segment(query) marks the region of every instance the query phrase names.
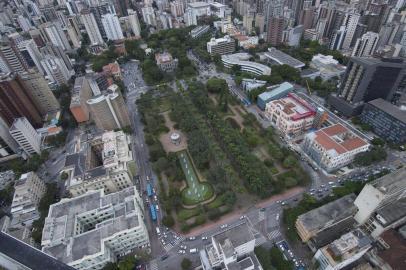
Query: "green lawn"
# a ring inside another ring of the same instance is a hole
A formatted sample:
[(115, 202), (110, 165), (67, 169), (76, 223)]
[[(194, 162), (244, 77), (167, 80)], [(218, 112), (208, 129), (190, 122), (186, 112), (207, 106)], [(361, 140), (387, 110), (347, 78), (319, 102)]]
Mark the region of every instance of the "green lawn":
[(187, 205), (192, 205), (207, 200), (213, 196), (213, 189), (210, 184), (199, 181), (199, 178), (195, 168), (187, 151), (181, 151), (178, 153), (178, 157), (187, 182), (187, 187), (182, 190), (182, 195), (183, 203)]

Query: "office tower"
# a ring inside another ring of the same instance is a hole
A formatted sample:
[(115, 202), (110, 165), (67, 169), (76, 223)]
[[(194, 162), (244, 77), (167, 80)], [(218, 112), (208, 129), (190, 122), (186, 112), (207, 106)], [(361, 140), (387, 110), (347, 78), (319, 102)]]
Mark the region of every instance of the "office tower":
[(22, 73), (20, 75), (21, 79), (27, 87), (33, 102), (43, 116), (47, 113), (56, 111), (60, 108), (58, 102), (51, 90), (47, 82), (42, 75), (37, 72), (33, 71)]
[(95, 19), (94, 15), (88, 11), (84, 11), (81, 15), (81, 18), (86, 30), (87, 35), (88, 34), (91, 44), (92, 45), (100, 45), (104, 44), (104, 42), (98, 26)]
[(155, 12), (153, 8), (154, 7), (148, 6), (143, 8), (142, 9), (142, 14), (144, 22), (148, 25), (151, 25), (156, 26), (156, 19)]
[(41, 154), (41, 135), (37, 133), (37, 132), (30, 123), (24, 116), (20, 118), (16, 118), (13, 123), (9, 130), (11, 135), (20, 147), (28, 156), (32, 156), (34, 154)]
[(40, 26), (40, 30), (41, 28), (45, 32), (49, 42), (50, 42), (56, 46), (63, 48), (63, 50), (71, 50), (71, 47), (65, 35), (59, 22), (49, 22)]
[(89, 119), (89, 111), (86, 102), (92, 95), (92, 91), (88, 81), (85, 77), (78, 77), (75, 81), (72, 93), (70, 106), (70, 110), (75, 119), (77, 123), (87, 122)]
[(68, 80), (72, 77), (71, 73), (67, 68), (65, 64), (62, 59), (54, 56), (49, 55), (45, 55), (44, 59), (42, 61), (41, 59), (41, 64), (46, 74), (46, 78), (50, 81), (60, 86), (60, 85), (67, 84)]
[(384, 59), (368, 58), (352, 57), (347, 67), (346, 72), (337, 94), (331, 95), (329, 100), (332, 107), (346, 116), (351, 116), (360, 114), (365, 103), (375, 99), (380, 98), (391, 101), (395, 92), (400, 90), (401, 92), (404, 83), (406, 71), (406, 64), (402, 59), (394, 58), (382, 58)]
[(265, 29), (265, 16), (262, 14), (257, 13), (255, 16), (255, 27), (260, 30), (259, 31), (257, 34), (260, 35), (258, 34), (263, 34)]
[(339, 50), (342, 48), (346, 32), (345, 26), (340, 26), (340, 28), (336, 30), (331, 40), (330, 41), (330, 49), (333, 50)]
[(268, 20), (267, 38), (267, 42), (271, 43), (273, 46), (277, 46), (281, 44), (282, 40), (282, 35), (284, 27), (284, 21), (283, 17), (270, 17)]
[(102, 15), (109, 14), (116, 14), (114, 7), (111, 3), (107, 2), (93, 1), (90, 6), (89, 10), (94, 16), (95, 21), (98, 27), (100, 32), (103, 39), (107, 39), (104, 29), (102, 21)]
[(372, 32), (368, 32), (364, 34), (363, 34), (361, 38), (358, 38), (352, 52), (352, 56), (361, 57), (365, 57), (372, 56), (375, 51), (379, 38), (379, 34)]
[(131, 9), (127, 10), (128, 15), (128, 19), (132, 32), (135, 35), (133, 36), (140, 37), (141, 35), (141, 30), (139, 21), (138, 17), (137, 12)]
[(107, 92), (101, 95), (88, 100), (87, 103), (91, 113), (91, 117), (95, 122), (97, 127), (104, 130), (113, 130), (118, 128), (122, 128), (130, 125), (130, 120), (128, 111), (123, 98), (119, 90), (117, 85), (113, 84), (108, 88)]
[(119, 40), (124, 38), (119, 21), (117, 15), (111, 14), (104, 14), (106, 15), (102, 15), (102, 23), (108, 40)]
[(207, 52), (211, 54), (212, 55), (218, 54), (222, 55), (229, 54), (233, 53), (235, 50), (235, 40), (229, 36), (227, 35), (222, 38), (217, 39), (213, 38), (208, 42), (207, 43)]
[(42, 119), (39, 111), (33, 102), (29, 90), (24, 83), (20, 77), (14, 73), (3, 76), (0, 80), (0, 116), (10, 127), (13, 123), (15, 118), (26, 117), (33, 126), (38, 127), (42, 124)]
[(349, 49), (351, 45), (356, 29), (360, 16), (358, 13), (347, 13), (344, 20), (343, 26), (345, 26), (345, 37), (342, 44), (342, 48), (345, 49)]
[(170, 8), (172, 16), (176, 18), (177, 17), (181, 17), (184, 13), (184, 2), (180, 0), (176, 0), (172, 2), (170, 2)]
[(2, 58), (2, 65), (6, 64), (1, 68), (6, 70), (8, 70), (7, 69), (14, 72), (21, 72), (25, 71), (28, 67), (27, 62), (26, 64), (25, 60), (19, 51), (16, 45), (9, 41), (1, 41), (0, 44), (0, 58)]
[[(118, 256), (147, 247), (149, 243), (148, 231), (144, 221), (144, 215), (143, 202), (135, 186), (113, 193), (106, 195), (102, 189), (91, 191), (81, 196), (73, 198), (68, 198), (50, 206), (43, 230), (41, 245), (44, 252), (76, 269), (101, 269), (110, 262), (116, 262)], [(75, 256), (66, 256), (66, 254), (75, 254)]]

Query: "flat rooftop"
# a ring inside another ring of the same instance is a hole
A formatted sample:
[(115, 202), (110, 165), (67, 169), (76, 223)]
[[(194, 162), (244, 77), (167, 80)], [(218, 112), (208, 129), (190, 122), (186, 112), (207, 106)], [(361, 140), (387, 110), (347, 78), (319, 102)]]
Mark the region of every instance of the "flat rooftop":
[(246, 222), (245, 222), (233, 227), (231, 227), (225, 231), (224, 231), (212, 236), (220, 246), (222, 246), (224, 252), (227, 256), (231, 256), (231, 255), (235, 248), (242, 245), (255, 239), (255, 238), (250, 228)]
[(350, 194), (345, 196), (334, 201), (312, 210), (299, 216), (298, 219), (302, 224), (308, 231), (316, 231), (326, 227), (330, 224), (336, 223), (336, 222), (351, 216), (355, 213), (357, 209), (354, 203), (356, 196), (355, 194)]
[(321, 129), (315, 132), (315, 139), (326, 151), (333, 150), (338, 154), (342, 154), (351, 151), (364, 146), (369, 144), (368, 143), (353, 133), (348, 129), (340, 124), (336, 124), (331, 126)]
[[(406, 216), (406, 198), (401, 198), (386, 205), (378, 209), (377, 209), (376, 213), (381, 217), (384, 219), (385, 223), (384, 225), (387, 226), (387, 225), (399, 220), (404, 217)], [(381, 223), (384, 223), (384, 222), (380, 220)]]
[(267, 100), (274, 97), (275, 96), (292, 91), (294, 87), (293, 86), (293, 85), (287, 82), (284, 82), (278, 86), (273, 88), (270, 87), (266, 89), (271, 89), (268, 91), (263, 93), (258, 96), (259, 97), (263, 100)]
[(383, 99), (379, 98), (380, 99), (376, 99), (369, 102), (368, 103), (377, 108), (381, 110), (387, 114), (400, 121), (404, 123), (406, 123), (406, 111), (402, 110), (398, 107), (388, 102)]
[(402, 235), (402, 234), (393, 229), (391, 229), (383, 233), (380, 237), (383, 239), (383, 240), (389, 247), (386, 249), (378, 251), (378, 255), (387, 263), (394, 269), (404, 269), (406, 260), (406, 239)]
[(293, 94), (288, 94), (288, 96), (287, 97), (272, 101), (272, 103), (277, 105), (281, 108), (283, 112), (290, 116), (293, 121), (295, 121), (303, 119), (308, 117), (313, 116), (316, 114), (316, 110), (305, 101), (302, 99)]
[(264, 55), (274, 61), (281, 65), (285, 64), (295, 68), (301, 68), (305, 66), (306, 65), (302, 62), (283, 52), (273, 47), (269, 48), (268, 49), (268, 53), (267, 51)]
[(380, 178), (379, 178), (372, 183), (370, 184), (379, 190), (384, 193), (391, 194), (398, 191), (406, 189), (406, 167), (403, 167), (389, 174), (385, 175)]

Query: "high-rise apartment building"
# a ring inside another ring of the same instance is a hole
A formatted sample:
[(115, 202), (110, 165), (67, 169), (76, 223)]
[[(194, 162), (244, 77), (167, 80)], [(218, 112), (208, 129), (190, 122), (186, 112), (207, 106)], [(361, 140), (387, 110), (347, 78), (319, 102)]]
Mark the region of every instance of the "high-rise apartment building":
[(127, 11), (128, 15), (128, 19), (132, 32), (135, 35), (133, 36), (140, 37), (141, 35), (141, 30), (139, 21), (138, 17), (137, 12), (131, 9), (128, 9)]
[(170, 7), (171, 13), (173, 17), (179, 17), (183, 16), (185, 7), (184, 6), (184, 2), (180, 0), (176, 0), (172, 2), (170, 2)]
[(10, 127), (16, 118), (22, 117), (26, 117), (33, 126), (38, 127), (42, 124), (42, 120), (40, 112), (33, 101), (31, 95), (29, 88), (26, 85), (21, 78), (21, 77), (13, 73), (4, 76), (0, 78), (0, 116)]
[(26, 63), (24, 58), (21, 54), (16, 45), (14, 44), (10, 41), (0, 41), (0, 57), (2, 61), (2, 67), (0, 67), (0, 68), (5, 71), (2, 72), (10, 71), (17, 72), (21, 72), (25, 71), (28, 67), (27, 63)]
[(130, 187), (121, 191), (107, 195), (101, 190), (91, 191), (81, 196), (63, 200), (50, 206), (48, 216), (45, 221), (41, 244), (44, 252), (76, 269), (102, 269), (108, 262), (116, 262), (118, 256), (132, 252), (139, 248), (146, 248), (149, 243), (148, 232), (144, 220), (143, 202), (135, 187)]
[(46, 78), (50, 81), (58, 85), (68, 84), (67, 83), (67, 81), (71, 78), (72, 74), (68, 69), (63, 60), (63, 59), (54, 56), (48, 55), (46, 55), (42, 61), (41, 59), (41, 64), (46, 73)]
[(117, 15), (107, 13), (109, 14), (102, 15), (102, 23), (108, 40), (120, 40), (124, 38), (120, 24)]
[(268, 19), (267, 36), (267, 42), (271, 43), (273, 46), (277, 46), (281, 44), (282, 42), (282, 35), (284, 28), (284, 18), (282, 17), (271, 17)]
[(86, 102), (92, 95), (92, 91), (88, 81), (85, 77), (78, 77), (75, 81), (72, 93), (71, 98), (70, 110), (75, 119), (77, 123), (87, 122), (89, 119), (89, 110)]
[(88, 34), (91, 44), (92, 45), (100, 45), (104, 44), (104, 42), (97, 23), (93, 14), (86, 10), (81, 13), (81, 18), (86, 30), (87, 35)]
[(119, 90), (117, 85), (113, 84), (107, 90), (104, 94), (100, 95), (88, 100), (87, 103), (91, 113), (91, 117), (95, 122), (97, 127), (104, 130), (113, 130), (118, 128), (122, 128), (130, 125), (130, 120), (128, 111), (123, 98)]
[(364, 34), (363, 34), (361, 38), (358, 38), (353, 49), (351, 56), (362, 57), (368, 57), (373, 55), (375, 51), (377, 44), (378, 44), (379, 36), (377, 33), (372, 32), (368, 32)]
[(29, 156), (36, 154), (41, 154), (41, 135), (37, 133), (33, 127), (25, 117), (21, 117), (14, 120), (12, 125), (9, 130), (11, 135), (18, 144), (23, 151)]
[(20, 77), (29, 90), (32, 100), (42, 115), (44, 115), (49, 112), (56, 112), (59, 108), (59, 103), (52, 92), (47, 82), (41, 74), (32, 70), (29, 72), (21, 73)]
[(154, 8), (151, 6), (147, 6), (143, 8), (142, 7), (142, 12), (143, 20), (147, 25), (151, 25), (156, 26), (157, 23)]
[(342, 48), (345, 49), (349, 49), (351, 46), (358, 23), (358, 22), (360, 18), (360, 14), (356, 13), (347, 13), (344, 19), (343, 25), (345, 26), (345, 36), (342, 44)]
[(330, 105), (336, 110), (346, 116), (351, 116), (360, 114), (362, 110), (364, 103), (380, 98), (391, 101), (395, 92), (402, 89), (406, 73), (406, 63), (402, 59), (394, 58), (382, 58), (384, 59), (352, 57), (347, 67), (345, 75), (337, 94), (330, 95)]
[(57, 22), (48, 22), (40, 26), (40, 29), (45, 32), (46, 35), (49, 42), (50, 42), (56, 46), (63, 48), (63, 50), (71, 50), (71, 47), (60, 24)]

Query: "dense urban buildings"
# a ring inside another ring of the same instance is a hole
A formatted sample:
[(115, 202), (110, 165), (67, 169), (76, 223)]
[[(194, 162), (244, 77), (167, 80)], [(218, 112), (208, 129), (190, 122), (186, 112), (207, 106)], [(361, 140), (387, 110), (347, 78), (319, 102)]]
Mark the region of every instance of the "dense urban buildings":
[(84, 77), (79, 77), (75, 79), (75, 81), (71, 97), (70, 110), (75, 119), (78, 123), (87, 122), (90, 118), (90, 113), (86, 102), (92, 95), (92, 90), (90, 86), (89, 81)]
[(357, 154), (368, 150), (370, 145), (364, 140), (342, 125), (340, 124), (336, 124), (329, 127), (323, 128), (317, 131), (313, 131), (305, 135), (302, 144), (303, 151), (317, 163), (320, 167), (329, 172), (340, 168), (350, 163)]

